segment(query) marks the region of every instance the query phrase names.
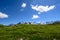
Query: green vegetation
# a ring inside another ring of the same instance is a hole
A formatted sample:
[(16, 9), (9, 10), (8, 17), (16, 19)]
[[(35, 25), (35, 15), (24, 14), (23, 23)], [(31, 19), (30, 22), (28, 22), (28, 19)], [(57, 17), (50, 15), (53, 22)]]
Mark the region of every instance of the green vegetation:
[(45, 25), (35, 24), (37, 25), (33, 24), (35, 25), (31, 24), (16, 24), (18, 25), (10, 26), (6, 26), (0, 25), (0, 40), (20, 40), (22, 38), (24, 40), (52, 40), (57, 39), (55, 40), (60, 40), (60, 24), (51, 24)]

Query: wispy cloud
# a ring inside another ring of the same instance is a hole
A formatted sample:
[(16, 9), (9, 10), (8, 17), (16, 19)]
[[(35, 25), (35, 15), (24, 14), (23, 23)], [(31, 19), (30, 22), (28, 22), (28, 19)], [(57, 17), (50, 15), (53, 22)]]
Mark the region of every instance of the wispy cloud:
[(36, 19), (40, 17), (38, 15), (34, 15), (33, 14), (32, 19)]
[(24, 8), (26, 7), (26, 3), (22, 3), (21, 7)]
[(44, 6), (40, 5), (41, 6), (35, 5), (36, 6), (32, 5), (31, 6), (32, 9), (37, 11), (40, 12), (47, 12), (55, 8), (55, 5), (48, 6)]
[(0, 18), (8, 18), (8, 15), (4, 13), (0, 12)]

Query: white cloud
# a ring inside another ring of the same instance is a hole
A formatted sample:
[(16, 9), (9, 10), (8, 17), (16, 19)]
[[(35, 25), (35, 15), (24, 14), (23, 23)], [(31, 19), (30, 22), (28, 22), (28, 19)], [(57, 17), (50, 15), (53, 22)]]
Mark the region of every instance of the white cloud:
[(24, 3), (20, 6), (24, 8), (26, 7), (26, 3)]
[(41, 14), (39, 11), (38, 14)]
[(8, 15), (4, 13), (0, 12), (0, 18), (8, 18)]
[(34, 15), (33, 14), (32, 19), (36, 19), (40, 17), (38, 15)]
[(35, 5), (36, 6), (32, 5), (31, 6), (32, 9), (37, 11), (40, 12), (46, 12), (51, 10), (55, 8), (55, 5), (49, 6), (45, 6), (39, 5), (41, 6)]

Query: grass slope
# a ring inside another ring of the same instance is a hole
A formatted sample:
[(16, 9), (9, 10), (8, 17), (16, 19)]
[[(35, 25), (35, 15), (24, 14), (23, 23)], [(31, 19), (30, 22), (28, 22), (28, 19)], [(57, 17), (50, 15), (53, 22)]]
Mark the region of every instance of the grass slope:
[(20, 40), (22, 38), (25, 40), (51, 40), (55, 39), (60, 40), (60, 24), (50, 25), (42, 25), (36, 24), (38, 25), (26, 24), (18, 24), (18, 25), (7, 27), (2, 27), (1, 25), (0, 30), (0, 40)]

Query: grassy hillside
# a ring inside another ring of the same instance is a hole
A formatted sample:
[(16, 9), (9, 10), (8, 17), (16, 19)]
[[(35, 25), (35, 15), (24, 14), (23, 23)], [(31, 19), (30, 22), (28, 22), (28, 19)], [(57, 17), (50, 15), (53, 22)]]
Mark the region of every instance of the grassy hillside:
[(51, 24), (47, 25), (42, 25), (36, 24), (38, 25), (26, 24), (18, 24), (14, 26), (3, 26), (3, 28), (1, 24), (0, 29), (0, 40), (21, 40), (19, 39), (28, 40), (54, 40), (55, 39), (60, 40), (60, 24), (53, 24), (49, 25)]

